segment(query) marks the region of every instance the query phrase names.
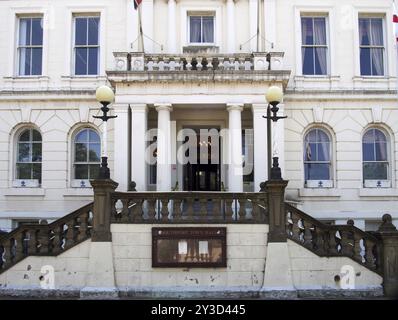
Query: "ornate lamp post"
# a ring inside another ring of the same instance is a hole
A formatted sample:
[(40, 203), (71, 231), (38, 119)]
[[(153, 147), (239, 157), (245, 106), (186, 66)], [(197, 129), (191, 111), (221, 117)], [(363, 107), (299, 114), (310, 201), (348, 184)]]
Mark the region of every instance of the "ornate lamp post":
[(102, 153), (101, 158), (101, 165), (99, 173), (99, 179), (110, 179), (110, 171), (108, 167), (108, 163), (107, 161), (108, 157), (107, 152), (107, 120), (118, 117), (116, 116), (109, 116), (108, 113), (110, 110), (108, 105), (113, 102), (114, 98), (114, 93), (112, 89), (107, 86), (100, 86), (96, 91), (96, 98), (98, 102), (102, 104), (101, 110), (104, 114), (101, 116), (92, 116), (95, 118), (101, 119), (103, 122)]
[(279, 167), (278, 157), (273, 157), (273, 162), (271, 168), (271, 159), (272, 149), (271, 144), (272, 138), (271, 125), (271, 121), (276, 122), (281, 119), (287, 118), (287, 116), (277, 116), (277, 113), (279, 110), (278, 104), (282, 101), (283, 97), (283, 92), (281, 88), (277, 86), (272, 86), (267, 89), (266, 95), (266, 99), (268, 103), (267, 111), (267, 115), (262, 117), (267, 119), (267, 143), (268, 175), (268, 180), (282, 180), (281, 171)]

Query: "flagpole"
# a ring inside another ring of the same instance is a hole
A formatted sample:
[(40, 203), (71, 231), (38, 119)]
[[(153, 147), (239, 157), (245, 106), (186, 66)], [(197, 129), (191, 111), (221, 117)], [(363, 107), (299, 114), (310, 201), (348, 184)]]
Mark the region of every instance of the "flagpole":
[(141, 48), (142, 52), (145, 52), (144, 46), (143, 31), (142, 26), (142, 22), (141, 15), (142, 17), (141, 10), (141, 5), (138, 5), (138, 12), (139, 28), (140, 38)]
[(396, 82), (397, 87), (396, 88), (398, 93), (398, 29), (396, 25), (398, 24), (398, 22), (395, 22), (395, 17), (398, 16), (398, 13), (395, 0), (393, 0), (393, 4), (392, 2), (393, 8), (394, 26), (393, 31), (394, 35), (394, 39), (396, 55), (396, 72), (397, 84)]
[(260, 0), (257, 0), (257, 47), (256, 51), (259, 52), (260, 42)]

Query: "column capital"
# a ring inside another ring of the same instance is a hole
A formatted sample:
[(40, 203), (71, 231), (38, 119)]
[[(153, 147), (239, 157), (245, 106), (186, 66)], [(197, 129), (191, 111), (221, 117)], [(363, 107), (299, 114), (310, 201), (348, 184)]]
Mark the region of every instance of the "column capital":
[(173, 110), (172, 105), (171, 103), (155, 103), (154, 105), (156, 109), (156, 111), (159, 111), (157, 112), (164, 110), (171, 112)]
[(236, 110), (237, 111), (243, 111), (244, 104), (242, 103), (228, 103), (227, 106), (227, 110), (228, 112)]
[(115, 112), (120, 113), (127, 112), (129, 108), (129, 104), (123, 103), (115, 103), (111, 105), (111, 108), (114, 109)]
[(268, 105), (267, 103), (253, 103), (251, 108), (253, 113), (262, 112), (260, 113), (266, 112)]
[(147, 104), (130, 104), (131, 111), (134, 112), (147, 112), (148, 110)]

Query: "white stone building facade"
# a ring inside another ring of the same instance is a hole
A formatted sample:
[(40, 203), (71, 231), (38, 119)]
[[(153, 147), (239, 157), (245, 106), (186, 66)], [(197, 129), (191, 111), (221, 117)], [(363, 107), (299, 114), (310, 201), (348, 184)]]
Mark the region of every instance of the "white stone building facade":
[[(109, 83), (114, 87), (116, 95), (112, 113), (119, 117), (109, 122), (108, 130), (109, 162), (112, 178), (119, 183), (119, 190), (126, 191), (130, 181), (135, 181), (138, 191), (170, 191), (177, 185), (179, 190), (198, 190), (259, 191), (259, 184), (267, 179), (266, 113), (265, 92), (270, 85), (281, 86), (285, 92), (280, 112), (288, 117), (274, 126), (273, 148), (277, 149), (284, 179), (288, 180), (287, 199), (312, 216), (333, 223), (354, 219), (358, 227), (371, 231), (383, 213), (390, 213), (398, 224), (398, 115), (396, 46), (392, 23), (392, 1), (278, 0), (143, 0), (141, 5), (143, 40), (143, 49), (140, 40), (138, 13), (131, 0), (43, 1), (0, 1), (0, 138), (0, 227), (7, 231), (24, 222), (58, 218), (92, 200), (92, 192), (88, 180), (94, 176), (99, 162), (102, 123), (92, 117), (100, 112), (94, 93), (98, 86)], [(177, 142), (177, 134), (183, 128), (229, 130), (238, 134), (221, 138), (221, 159), (248, 151), (240, 137), (241, 130), (252, 129), (253, 159), (254, 173), (245, 177), (233, 175), (229, 164), (191, 168), (173, 161), (181, 142)], [(148, 144), (144, 137), (148, 129), (161, 129), (165, 136), (157, 141), (157, 151), (166, 155), (166, 164), (148, 165), (143, 157)], [(266, 56), (271, 52), (270, 67)], [(201, 187), (201, 173), (206, 177)], [(209, 61), (219, 63), (210, 68)]]

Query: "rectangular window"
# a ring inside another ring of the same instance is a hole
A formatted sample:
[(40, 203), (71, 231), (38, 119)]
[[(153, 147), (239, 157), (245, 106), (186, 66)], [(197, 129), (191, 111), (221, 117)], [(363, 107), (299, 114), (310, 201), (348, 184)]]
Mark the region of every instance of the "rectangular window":
[(306, 17), (301, 17), (302, 37), (302, 71), (303, 75), (328, 75), (328, 53), (327, 36), (326, 17)]
[(99, 42), (99, 28), (100, 18), (96, 16), (85, 17), (81, 16), (77, 16), (74, 20), (74, 75), (98, 75), (99, 71), (99, 53), (100, 49)]
[(25, 17), (19, 19), (19, 27), (18, 52), (18, 74), (21, 76), (42, 75), (42, 64), (43, 42), (43, 36), (42, 17)]
[(189, 42), (193, 44), (214, 44), (214, 32), (215, 26), (214, 19), (214, 15), (189, 15)]
[(359, 18), (359, 31), (360, 53), (360, 67), (362, 76), (384, 76), (384, 53), (385, 49), (384, 44), (383, 18)]

